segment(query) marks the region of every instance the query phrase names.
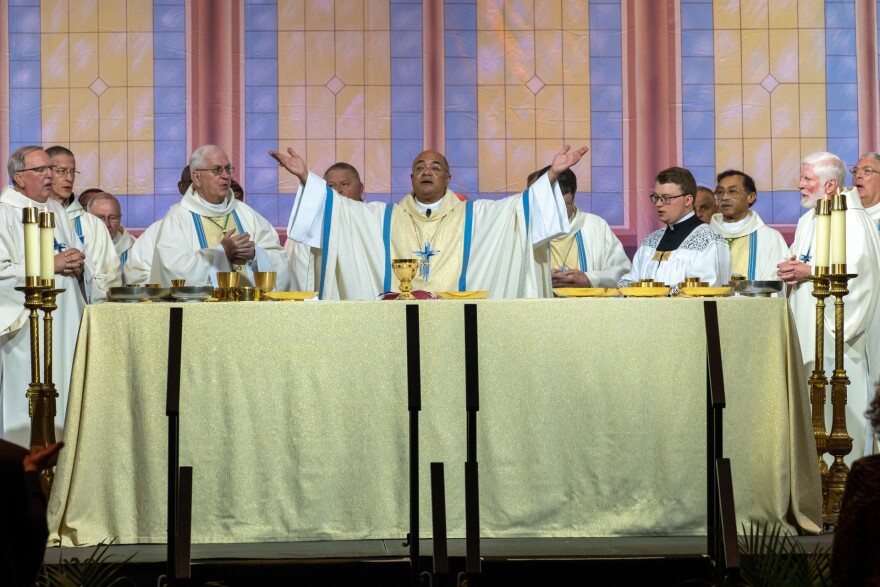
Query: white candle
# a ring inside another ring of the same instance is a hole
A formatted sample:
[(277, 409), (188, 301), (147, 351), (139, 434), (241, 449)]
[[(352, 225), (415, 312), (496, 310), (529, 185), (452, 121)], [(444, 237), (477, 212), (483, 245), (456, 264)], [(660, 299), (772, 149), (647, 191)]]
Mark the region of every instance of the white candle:
[(54, 214), (44, 208), (39, 215), (40, 237), (40, 279), (43, 281), (49, 281), (54, 280), (55, 275), (54, 264), (54, 256), (55, 252), (54, 245)]
[(816, 222), (817, 220), (816, 237), (816, 248), (815, 267), (821, 267), (827, 269), (829, 265), (830, 239), (831, 229), (830, 202), (827, 200), (821, 200), (817, 203)]
[(24, 228), (25, 250), (25, 273), (26, 277), (38, 277), (40, 273), (40, 247), (38, 217), (38, 210), (33, 207), (28, 207), (23, 209), (23, 215), (22, 219)]
[(832, 199), (831, 226), (831, 261), (832, 265), (846, 265), (846, 204), (845, 195), (838, 192)]

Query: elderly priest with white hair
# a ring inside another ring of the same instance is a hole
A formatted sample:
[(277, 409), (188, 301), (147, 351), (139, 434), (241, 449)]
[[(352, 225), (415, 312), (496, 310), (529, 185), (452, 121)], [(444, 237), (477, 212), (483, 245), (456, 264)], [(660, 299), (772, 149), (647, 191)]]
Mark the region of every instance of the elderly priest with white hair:
[(95, 269), (87, 259), (62, 206), (50, 198), (53, 170), (50, 158), (40, 146), (29, 146), (18, 149), (7, 162), (11, 184), (4, 187), (0, 196), (0, 437), (20, 445), (28, 446), (30, 438), (30, 424), (27, 395), (31, 372), (30, 330), (28, 322), (29, 311), (24, 308), (24, 293), (15, 289), (25, 285), (25, 255), (23, 209), (32, 207), (54, 213), (55, 222), (53, 255), (55, 287), (65, 290), (57, 295), (57, 310), (53, 312), (53, 382), (57, 391), (55, 423), (56, 435), (59, 439), (64, 420), (69, 381), (79, 323), (85, 304), (80, 285), (81, 279), (87, 288)]
[(304, 160), (291, 148), (285, 153), (271, 151), (270, 155), (301, 181), (288, 226), (288, 237), (322, 251), (322, 268), (319, 288), (321, 299), (374, 299), (384, 292), (399, 289), (399, 282), (391, 267), (392, 260), (398, 258), (419, 259), (419, 272), (412, 281), (413, 289), (434, 292), (485, 290), (493, 298), (542, 297), (550, 292), (548, 241), (567, 232), (569, 227), (567, 210), (556, 181), (559, 174), (578, 162), (588, 149), (564, 147), (555, 156), (549, 170), (526, 192), (498, 200), (461, 201), (448, 187), (452, 176), (446, 157), (434, 150), (423, 151), (413, 161), (411, 177), (412, 190), (399, 204), (389, 205), (378, 202), (364, 203), (345, 198), (327, 186), (327, 181), (309, 171)]
[(276, 290), (286, 290), (289, 282), (287, 261), (277, 233), (272, 225), (252, 208), (233, 196), (231, 185), (234, 169), (224, 151), (215, 145), (204, 145), (195, 150), (190, 159), (190, 169), (193, 183), (187, 189), (180, 203), (173, 205), (162, 221), (157, 234), (151, 272), (151, 282), (169, 285), (173, 279), (185, 279), (188, 285), (217, 284), (216, 273), (234, 271), (241, 275), (240, 285), (254, 285), (254, 271), (276, 271)]

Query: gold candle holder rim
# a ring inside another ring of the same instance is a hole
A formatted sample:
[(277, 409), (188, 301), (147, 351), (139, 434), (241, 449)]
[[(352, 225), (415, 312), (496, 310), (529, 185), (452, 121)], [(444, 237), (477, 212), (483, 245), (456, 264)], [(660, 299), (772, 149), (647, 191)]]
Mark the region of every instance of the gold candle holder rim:
[(35, 224), (39, 222), (39, 209), (33, 206), (29, 206), (22, 209), (22, 222), (26, 224)]
[(39, 213), (39, 224), (40, 228), (55, 228), (55, 224), (54, 213), (48, 210), (41, 210)]

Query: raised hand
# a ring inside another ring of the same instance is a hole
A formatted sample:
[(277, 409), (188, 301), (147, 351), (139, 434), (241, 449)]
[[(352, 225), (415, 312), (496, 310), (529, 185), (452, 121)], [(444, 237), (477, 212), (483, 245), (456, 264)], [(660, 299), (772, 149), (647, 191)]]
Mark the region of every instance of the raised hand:
[(289, 147), (286, 153), (282, 153), (274, 150), (269, 151), (269, 155), (275, 159), (279, 164), (291, 173), (297, 176), (304, 185), (308, 176), (308, 169), (305, 162), (302, 157)]
[(562, 148), (554, 157), (551, 164), (551, 168), (548, 173), (548, 178), (551, 184), (555, 182), (559, 174), (579, 162), (583, 155), (589, 151), (589, 147), (585, 146), (572, 150), (571, 145), (564, 145)]

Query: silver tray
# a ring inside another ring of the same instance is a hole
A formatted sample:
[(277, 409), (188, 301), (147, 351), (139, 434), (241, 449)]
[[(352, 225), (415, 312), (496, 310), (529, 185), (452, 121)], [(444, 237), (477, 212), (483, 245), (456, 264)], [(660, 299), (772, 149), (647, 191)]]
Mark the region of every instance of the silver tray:
[(736, 295), (752, 297), (769, 297), (773, 294), (782, 291), (784, 285), (782, 281), (777, 280), (767, 281), (761, 281), (739, 280), (734, 282), (734, 291)]
[(208, 285), (204, 286), (191, 286), (171, 287), (171, 297), (176, 301), (202, 301), (209, 298), (213, 295), (214, 290), (213, 286)]
[(113, 302), (132, 303), (140, 302), (149, 299), (149, 295), (148, 288), (141, 286), (118, 286), (116, 287), (111, 287), (109, 291), (109, 301)]

